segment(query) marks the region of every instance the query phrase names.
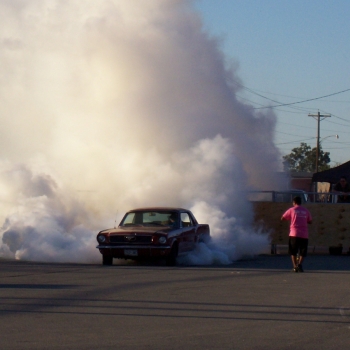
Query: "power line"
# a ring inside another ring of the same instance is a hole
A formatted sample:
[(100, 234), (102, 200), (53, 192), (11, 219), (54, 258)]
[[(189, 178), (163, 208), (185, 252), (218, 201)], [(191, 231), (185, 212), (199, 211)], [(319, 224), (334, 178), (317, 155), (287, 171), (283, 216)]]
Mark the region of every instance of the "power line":
[[(255, 91), (261, 91), (259, 90), (254, 90), (243, 85), (236, 81), (235, 82), (235, 83), (245, 90), (246, 90), (251, 93), (260, 97), (279, 104), (280, 105), (270, 106), (264, 106), (260, 103), (258, 103), (242, 97), (243, 96), (235, 95), (243, 100), (244, 100), (256, 105), (260, 105), (260, 107), (255, 107), (252, 109), (258, 109), (275, 108), (281, 106), (290, 106), (295, 104), (299, 104), (305, 102), (316, 100), (335, 95), (348, 91), (350, 91), (350, 89), (343, 90), (338, 92), (323, 96), (315, 98), (289, 103), (282, 103), (279, 101), (272, 99), (260, 94)], [(312, 110), (314, 108), (302, 107), (304, 108), (294, 106), (293, 108), (301, 112), (296, 112), (295, 112), (283, 110), (278, 109), (283, 112), (297, 114), (303, 114), (302, 112), (304, 112), (308, 110)], [(345, 121), (350, 123), (350, 121), (332, 114), (335, 118)], [(292, 97), (290, 96), (278, 94), (273, 94), (276, 95), (287, 97)], [(268, 93), (272, 94), (274, 93), (266, 92), (264, 93)], [(297, 97), (293, 97), (291, 98), (295, 98)], [(346, 101), (349, 102), (350, 104), (350, 101)], [(324, 112), (326, 111), (321, 111)]]
[[(329, 123), (338, 125), (343, 126), (349, 127), (350, 125), (343, 124), (332, 121), (328, 121)], [(334, 116), (333, 113), (332, 116)]]
[[(286, 103), (272, 106), (259, 107), (253, 108), (256, 109), (260, 109), (273, 108), (283, 106), (288, 106), (292, 105), (297, 104), (308, 102), (332, 96), (349, 91), (350, 91), (350, 89), (346, 89), (335, 93), (330, 94), (315, 98), (309, 99), (304, 100), (290, 103)], [(271, 101), (273, 101), (272, 99)]]
[[(236, 96), (251, 103), (256, 105), (260, 105), (260, 107), (256, 107), (253, 109), (277, 108), (275, 107), (284, 106), (290, 106), (295, 104), (299, 104), (305, 102), (307, 102), (324, 98), (339, 94), (345, 92), (350, 91), (350, 89), (347, 89), (327, 95), (315, 98), (289, 103), (282, 103), (279, 101), (272, 99), (260, 94), (256, 91), (264, 92), (265, 91), (258, 90), (254, 90), (245, 86), (239, 82), (235, 81), (235, 83), (245, 90), (260, 97), (279, 104), (280, 105), (270, 106), (264, 106), (260, 103), (254, 102), (250, 100), (237, 95)], [(314, 108), (302, 107), (304, 108), (298, 107), (292, 107), (300, 111), (312, 110)], [(269, 93), (274, 95), (287, 97), (296, 98), (296, 97), (289, 96), (285, 95), (270, 93), (271, 92), (266, 92), (264, 93)], [(334, 117), (350, 123), (350, 121), (332, 114)], [(298, 113), (303, 114), (301, 113), (282, 110), (281, 111), (289, 113), (300, 114)], [(342, 102), (340, 101), (324, 101), (327, 102)], [(346, 102), (350, 103), (350, 101), (343, 101)], [(325, 111), (320, 110), (324, 113)]]
[[(251, 92), (258, 92), (272, 95), (284, 97), (296, 99), (301, 99), (302, 97), (293, 96), (281, 94), (271, 92), (257, 89), (252, 89), (248, 88), (245, 86), (241, 84), (236, 81), (235, 82), (236, 84), (247, 90)], [(350, 103), (350, 101), (333, 101), (327, 100), (323, 102), (336, 103)]]
[(309, 138), (295, 141), (288, 142), (275, 144), (275, 145), (279, 145), (288, 144), (300, 142), (307, 141), (313, 139), (315, 139), (315, 137), (311, 137), (313, 138)]
[[(288, 125), (292, 126), (296, 128), (303, 129), (310, 129), (314, 130), (314, 127), (312, 127), (301, 125), (289, 123), (278, 121), (278, 124)], [(321, 130), (325, 131), (339, 133), (339, 128), (338, 130), (322, 128), (324, 129)], [(348, 127), (349, 125), (340, 124), (335, 122), (332, 122), (330, 121), (331, 124), (334, 124)], [(344, 134), (350, 134), (350, 131), (347, 132), (347, 131), (342, 130), (341, 133)], [(300, 136), (300, 134), (298, 135), (286, 133), (283, 134), (294, 136)], [(281, 132), (276, 130), (275, 132), (278, 133), (283, 133)]]
[(314, 131), (314, 127), (308, 127), (303, 125), (299, 126), (298, 125), (284, 122), (278, 121), (278, 124), (282, 124), (294, 126), (295, 127), (299, 127), (305, 129), (313, 129)]
[[(246, 90), (251, 93), (260, 97), (279, 104), (283, 105), (285, 105), (280, 103), (282, 102), (272, 99), (260, 94), (257, 92), (255, 92), (259, 90), (254, 90), (247, 87), (243, 85), (236, 81), (235, 82), (235, 83), (245, 90)], [(305, 111), (305, 109), (307, 109), (311, 110), (311, 108), (293, 107), (292, 108), (302, 111), (306, 112)], [(253, 109), (256, 109), (267, 108), (264, 106), (259, 108), (257, 107)], [(258, 105), (262, 106), (262, 104), (253, 102)], [(277, 93), (276, 95), (278, 95)], [(281, 96), (283, 96), (282, 94)]]
[[(300, 97), (290, 96), (263, 91), (249, 88), (236, 81), (234, 82), (244, 90), (260, 98), (273, 102), (276, 105), (267, 106), (262, 103), (255, 102), (242, 96), (236, 95), (240, 100), (248, 102), (252, 104), (251, 108), (255, 110), (270, 108), (274, 108), (276, 112), (295, 114), (296, 118), (284, 116), (289, 120), (293, 120), (293, 122), (299, 121), (297, 118), (302, 114), (310, 112), (311, 113), (315, 108), (296, 106), (298, 104), (324, 99), (328, 97), (336, 95), (350, 91), (350, 88), (340, 91), (318, 97), (306, 99), (303, 99), (299, 101), (287, 103), (283, 103), (275, 99), (267, 97), (264, 94), (279, 96), (296, 99), (301, 99)], [(314, 129), (304, 125), (304, 122), (300, 121), (299, 125), (295, 123), (294, 124), (281, 122), (281, 117), (279, 117), (275, 132), (278, 139), (285, 141), (286, 138), (292, 138), (297, 136), (301, 137), (301, 134), (291, 134), (278, 131), (278, 125), (282, 126), (284, 124), (294, 126), (296, 133), (299, 128), (308, 129)], [(350, 132), (345, 130), (349, 130), (350, 124), (350, 120), (338, 116), (332, 113), (329, 113), (337, 120), (344, 122), (340, 123), (334, 120), (329, 121), (335, 128), (342, 127), (340, 133), (345, 134), (350, 134)], [(310, 138), (299, 139), (292, 141), (276, 143), (274, 144), (283, 152), (287, 151), (287, 148), (284, 148), (283, 145), (296, 145), (302, 142), (313, 140), (316, 138), (314, 137), (308, 137)], [(348, 150), (350, 146), (346, 146), (345, 142), (343, 147), (327, 147), (327, 149), (338, 150)], [(335, 130), (322, 128), (323, 131), (330, 132), (339, 133), (339, 129)], [(350, 101), (329, 101), (323, 100), (324, 103), (331, 102), (335, 102), (339, 103), (344, 102), (350, 103)], [(284, 106), (293, 110), (282, 109)], [(327, 113), (324, 111), (319, 109), (323, 113)], [(283, 137), (282, 135), (288, 135), (287, 137)]]
[[(350, 123), (350, 121), (348, 120), (337, 116), (332, 113), (332, 116), (336, 118), (347, 122)], [(324, 111), (320, 110), (323, 112), (326, 112)]]

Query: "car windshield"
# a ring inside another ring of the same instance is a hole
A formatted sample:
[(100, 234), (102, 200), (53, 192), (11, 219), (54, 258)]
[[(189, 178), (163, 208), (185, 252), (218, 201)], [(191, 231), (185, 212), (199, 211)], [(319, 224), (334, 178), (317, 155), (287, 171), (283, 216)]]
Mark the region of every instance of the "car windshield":
[(136, 211), (134, 212), (130, 212), (126, 214), (120, 225), (121, 226), (167, 226), (176, 227), (178, 220), (178, 216), (177, 212), (173, 211)]

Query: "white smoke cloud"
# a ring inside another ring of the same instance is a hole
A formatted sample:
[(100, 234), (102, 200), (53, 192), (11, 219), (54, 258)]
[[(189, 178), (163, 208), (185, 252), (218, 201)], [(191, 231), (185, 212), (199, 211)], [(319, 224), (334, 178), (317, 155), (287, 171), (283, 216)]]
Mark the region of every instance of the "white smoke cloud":
[[(252, 210), (244, 195), (246, 189), (277, 189), (277, 180), (273, 175), (279, 168), (279, 154), (272, 141), (276, 117), (272, 112), (256, 114), (250, 106), (237, 101), (235, 80), (239, 80), (233, 70), (227, 69), (218, 41), (208, 36), (203, 29), (200, 18), (185, 0), (152, 0), (87, 1), (33, 0), (29, 2), (0, 0), (0, 115), (2, 126), (0, 133), (0, 174), (2, 237), (0, 255), (32, 260), (93, 262), (100, 258), (95, 246), (95, 235), (99, 229), (112, 226), (126, 210), (136, 206), (171, 205), (191, 208), (201, 222), (210, 224), (216, 246), (207, 248), (216, 256), (205, 260), (224, 262), (259, 253), (267, 243), (267, 237), (250, 229)], [(230, 249), (223, 252), (221, 241)]]
[(95, 237), (87, 227), (94, 227), (86, 208), (74, 198), (61, 192), (52, 178), (47, 175), (33, 173), (28, 167), (21, 165), (7, 168), (2, 164), (0, 174), (0, 183), (10, 190), (4, 197), (5, 208), (9, 213), (2, 226), (2, 244), (0, 248), (0, 256), (13, 257), (19, 259), (66, 262), (90, 262), (98, 259), (95, 250)]

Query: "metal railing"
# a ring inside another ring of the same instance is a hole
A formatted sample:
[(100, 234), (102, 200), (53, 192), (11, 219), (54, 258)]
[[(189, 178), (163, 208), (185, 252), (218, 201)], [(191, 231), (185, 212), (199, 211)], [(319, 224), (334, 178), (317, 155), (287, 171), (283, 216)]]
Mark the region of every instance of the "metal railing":
[[(297, 196), (301, 197), (303, 203), (313, 203), (338, 204), (338, 197), (339, 193), (331, 192), (308, 192), (300, 190), (287, 190), (285, 191), (250, 191), (248, 194), (248, 200), (254, 202), (262, 201), (273, 202), (287, 202), (291, 203), (294, 197)], [(350, 204), (350, 203), (341, 203), (344, 204)], [(349, 196), (350, 199), (350, 193)]]

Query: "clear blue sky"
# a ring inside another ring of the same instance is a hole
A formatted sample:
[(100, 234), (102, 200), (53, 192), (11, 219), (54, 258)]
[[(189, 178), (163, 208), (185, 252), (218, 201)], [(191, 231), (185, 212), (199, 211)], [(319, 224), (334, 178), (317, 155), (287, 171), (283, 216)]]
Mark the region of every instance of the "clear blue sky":
[[(350, 0), (194, 0), (194, 6), (202, 16), (205, 28), (209, 33), (222, 39), (222, 48), (226, 55), (228, 63), (238, 63), (238, 75), (246, 89), (238, 94), (241, 98), (257, 107), (277, 104), (256, 94), (284, 103), (290, 103), (319, 97), (350, 89)], [(350, 160), (350, 90), (333, 96), (299, 104), (274, 108), (278, 118), (275, 141), (283, 154), (289, 154), (292, 148), (300, 146), (300, 142), (307, 142), (311, 147), (316, 147), (317, 121), (307, 114), (317, 114), (318, 110), (323, 114), (331, 114), (331, 118), (325, 118), (320, 124), (320, 136), (323, 150), (330, 152), (331, 166)], [(332, 135), (339, 134), (339, 139)]]

